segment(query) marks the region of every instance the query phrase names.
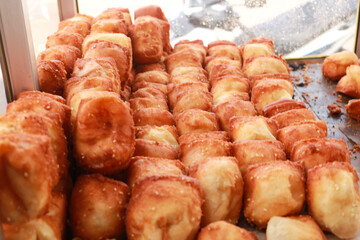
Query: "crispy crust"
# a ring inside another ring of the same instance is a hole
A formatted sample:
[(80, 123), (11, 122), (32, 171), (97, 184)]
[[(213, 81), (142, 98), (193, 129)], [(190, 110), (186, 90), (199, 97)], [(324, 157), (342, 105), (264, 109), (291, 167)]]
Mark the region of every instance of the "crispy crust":
[(140, 126), (136, 127), (136, 138), (140, 139), (144, 139), (153, 140), (159, 142), (160, 142), (174, 146), (176, 148), (178, 148), (178, 135), (177, 130), (175, 126), (166, 125), (162, 126), (152, 126), (149, 125), (145, 126)]
[(208, 77), (208, 72), (204, 69), (201, 67), (178, 67), (172, 71), (170, 75), (171, 77), (181, 75), (188, 73), (192, 73), (203, 74), (207, 77)]
[(271, 240), (284, 240), (294, 238), (304, 239), (323, 240), (327, 239), (323, 232), (312, 217), (307, 215), (298, 215), (300, 216), (280, 217), (276, 216), (272, 217), (268, 223), (268, 226), (266, 232), (266, 239)]
[(126, 206), (129, 198), (129, 189), (127, 185), (122, 182), (107, 178), (99, 174), (94, 174), (90, 175), (84, 175), (79, 177), (76, 182), (71, 197), (69, 209), (70, 217), (70, 225), (72, 232), (75, 237), (79, 237), (85, 239), (118, 238), (122, 238), (125, 232), (125, 228), (124, 223)]
[(58, 31), (62, 30), (63, 31), (70, 33), (77, 33), (82, 35), (82, 37), (85, 37), (90, 33), (91, 23), (85, 20), (82, 20), (78, 18), (75, 15), (75, 17), (61, 21), (58, 26)]
[(306, 105), (302, 102), (291, 99), (281, 99), (266, 105), (263, 109), (263, 114), (264, 116), (269, 118), (276, 115), (277, 114), (288, 111), (294, 109), (301, 109), (306, 108)]
[(136, 139), (135, 151), (133, 155), (134, 156), (154, 157), (172, 159), (178, 159), (178, 149), (172, 145), (168, 144), (158, 141), (146, 139)]
[(232, 143), (218, 139), (204, 138), (199, 138), (188, 142), (182, 142), (180, 145), (180, 158), (186, 167), (189, 167), (200, 162), (201, 161), (209, 157), (213, 157), (230, 156), (231, 154), (231, 149)]
[(276, 140), (242, 140), (240, 141), (236, 141), (233, 143), (232, 150), (233, 155), (237, 158), (240, 170), (244, 177), (249, 166), (260, 163), (275, 161), (286, 161), (286, 155), (284, 151), (284, 147), (282, 143)]
[(244, 73), (248, 78), (254, 75), (265, 74), (283, 73), (290, 74), (290, 69), (289, 69), (286, 61), (280, 57), (276, 56), (254, 56), (256, 57), (251, 57), (245, 60), (243, 68)]
[(346, 70), (348, 66), (353, 65), (358, 65), (358, 58), (356, 54), (350, 51), (343, 51), (331, 55), (325, 58), (324, 61), (322, 65), (322, 74), (330, 80), (335, 81), (339, 80), (341, 78), (345, 75), (347, 70)]
[(207, 48), (203, 45), (203, 41), (201, 40), (196, 40), (192, 41), (186, 40), (181, 40), (175, 44), (173, 51), (176, 52), (180, 51), (184, 49), (189, 49), (197, 53), (201, 56), (202, 62), (202, 64), (207, 54)]
[(162, 62), (158, 63), (156, 63), (140, 65), (136, 65), (136, 74), (145, 72), (150, 71), (161, 71), (166, 72), (166, 68), (164, 63)]
[(156, 83), (167, 85), (169, 82), (169, 74), (165, 73), (167, 72), (159, 71), (148, 71), (142, 73), (136, 74), (135, 78), (134, 83), (141, 81), (151, 82)]
[(65, 45), (56, 45), (58, 46), (54, 46), (50, 47), (43, 51), (39, 53), (36, 60), (38, 63), (45, 60), (58, 60), (62, 62), (64, 64), (66, 72), (69, 77), (73, 69), (74, 64), (77, 59), (81, 57), (81, 50), (73, 46)]
[(147, 87), (139, 89), (136, 92), (132, 93), (131, 98), (152, 98), (167, 101), (167, 96), (161, 91), (153, 87)]
[(218, 96), (213, 98), (214, 103), (213, 101), (214, 106), (220, 104), (227, 102), (241, 100), (245, 101), (249, 101), (250, 99), (249, 94), (246, 92), (233, 92), (229, 91), (229, 92), (222, 93), (222, 94)]
[(133, 153), (135, 148), (135, 136), (134, 123), (129, 106), (124, 102), (120, 98), (117, 94), (108, 92), (93, 91), (91, 97), (85, 98), (81, 100), (78, 109), (75, 122), (74, 134), (74, 149), (78, 167), (86, 171), (107, 174), (114, 174), (126, 168)]
[(208, 56), (205, 60), (205, 68), (207, 72), (208, 70), (209, 76), (212, 76), (213, 74), (213, 69), (215, 65), (222, 64), (229, 65), (233, 66), (237, 68), (241, 68), (242, 66), (241, 61), (237, 60), (232, 60), (231, 58), (227, 57), (217, 57)]
[(239, 117), (235, 116), (229, 119), (229, 123), (230, 127), (229, 130), (229, 134), (233, 141), (244, 140), (264, 140), (268, 139), (271, 140), (275, 140), (277, 135), (277, 131), (278, 127), (275, 121), (266, 118), (261, 116), (243, 116)]
[(83, 58), (99, 58), (110, 57), (114, 59), (116, 63), (117, 68), (119, 72), (120, 78), (122, 85), (127, 84), (128, 80), (132, 66), (132, 53), (131, 47), (123, 46), (109, 41), (97, 40), (90, 43), (87, 50), (83, 55)]
[(7, 240), (30, 239), (58, 240), (63, 239), (61, 235), (61, 231), (58, 226), (54, 218), (47, 216), (42, 216), (22, 223), (12, 224), (3, 224), (4, 234)]
[(170, 78), (170, 83), (177, 85), (185, 83), (202, 83), (207, 85), (208, 87), (208, 89), (210, 89), (210, 85), (206, 75), (203, 73), (186, 73), (184, 74), (173, 76)]
[(63, 92), (64, 85), (67, 79), (67, 73), (65, 69), (64, 63), (58, 60), (45, 60), (37, 63), (37, 69), (39, 84), (41, 91), (59, 95), (62, 96)]
[(84, 37), (81, 34), (68, 32), (64, 30), (60, 30), (51, 35), (47, 37), (46, 48), (47, 48), (59, 45), (67, 45), (75, 47), (81, 50), (83, 39), (84, 41)]
[(240, 50), (242, 58), (244, 62), (248, 59), (252, 57), (261, 56), (271, 56), (275, 55), (274, 46), (274, 44), (271, 39), (265, 38), (256, 38), (258, 39), (253, 39), (240, 47)]
[(211, 93), (213, 94), (214, 98), (217, 98), (227, 92), (244, 92), (248, 93), (250, 91), (250, 87), (248, 79), (235, 76), (227, 75), (229, 76), (223, 77), (218, 79), (212, 83)]
[(310, 215), (314, 218), (323, 230), (331, 232), (341, 239), (356, 237), (355, 236), (360, 228), (360, 222), (358, 221), (360, 214), (359, 208), (360, 204), (360, 199), (358, 182), (359, 180), (355, 169), (349, 162), (332, 162), (313, 167), (307, 171), (307, 202)]
[(156, 126), (171, 125), (175, 125), (175, 120), (172, 114), (168, 111), (162, 109), (154, 108), (147, 108), (145, 109), (140, 109), (134, 112), (133, 115), (134, 122), (135, 126), (155, 125)]
[(96, 21), (91, 27), (91, 33), (121, 33), (127, 35), (128, 35), (128, 28), (125, 20), (121, 19), (103, 19)]
[(128, 176), (127, 181), (128, 184), (131, 189), (134, 187), (136, 182), (149, 176), (166, 175), (186, 175), (186, 170), (184, 165), (178, 160), (172, 160), (164, 158), (142, 157), (133, 157), (127, 171)]
[(177, 95), (177, 97), (176, 102), (172, 111), (175, 117), (179, 114), (187, 110), (192, 109), (198, 109), (206, 111), (211, 111), (211, 110), (213, 103), (213, 98), (212, 94), (207, 91), (201, 91), (194, 89), (186, 92), (182, 92)]
[(176, 116), (176, 124), (179, 135), (183, 135), (189, 133), (201, 133), (205, 132), (216, 131), (220, 129), (219, 126), (216, 116), (214, 113), (198, 109), (190, 109), (183, 112)]
[(177, 101), (178, 97), (180, 94), (188, 92), (192, 90), (195, 91), (208, 91), (208, 89), (207, 85), (199, 82), (185, 82), (187, 83), (175, 84), (172, 83), (167, 86), (168, 92), (168, 96), (170, 108), (173, 109)]
[(132, 88), (133, 92), (134, 92), (142, 88), (151, 87), (155, 88), (161, 91), (165, 94), (167, 94), (168, 88), (167, 90), (167, 85), (158, 83), (148, 82), (144, 80), (143, 81), (139, 81), (133, 84)]
[(92, 20), (93, 24), (95, 24), (98, 20), (109, 19), (118, 19), (123, 20), (125, 21), (127, 26), (129, 26), (132, 24), (131, 17), (131, 16), (128, 9), (126, 8), (108, 8), (100, 14), (95, 18)]
[(126, 224), (126, 229), (128, 240), (141, 239), (145, 236), (155, 239), (194, 239), (200, 227), (202, 198), (199, 182), (195, 179), (184, 176), (167, 175), (169, 176), (154, 176), (145, 178), (137, 182), (133, 189), (131, 198), (127, 209)]
[(0, 185), (0, 215), (3, 223), (18, 223), (39, 217), (46, 213), (51, 199), (51, 189), (58, 183), (59, 177), (57, 169), (57, 165), (51, 144), (50, 138), (47, 136), (19, 133), (14, 134), (1, 134), (0, 139), (0, 170), (1, 174)]
[(142, 7), (135, 10), (134, 15), (134, 19), (137, 19), (138, 17), (145, 16), (151, 16), (157, 18), (161, 20), (168, 21), (165, 15), (160, 7), (155, 5), (148, 5), (143, 7)]
[(194, 140), (199, 139), (205, 139), (207, 138), (212, 139), (216, 139), (229, 142), (230, 140), (229, 136), (228, 135), (225, 131), (208, 131), (210, 132), (196, 133), (188, 133), (180, 136), (178, 139), (179, 144), (187, 144)]
[(241, 61), (240, 49), (236, 46), (230, 45), (218, 45), (210, 48), (209, 47), (208, 54), (209, 56), (216, 57), (228, 57), (231, 59)]
[(349, 116), (360, 121), (360, 99), (353, 99), (349, 101), (347, 105), (345, 105), (346, 111)]
[(107, 58), (95, 58), (79, 59), (75, 62), (74, 67), (72, 74), (72, 77), (99, 77), (111, 79), (114, 85), (114, 89), (118, 92), (120, 91), (119, 88), (120, 82), (123, 82), (123, 86), (126, 81), (120, 78), (119, 72), (118, 72), (115, 60), (109, 57)]
[(360, 70), (360, 66), (356, 65), (351, 65), (353, 66), (349, 66), (346, 70), (346, 75), (341, 78), (336, 87), (336, 91), (347, 95), (356, 98), (360, 98), (360, 76), (359, 78)]
[[(268, 221), (274, 216), (283, 216), (299, 214), (302, 210), (305, 203), (305, 175), (302, 166), (289, 161), (272, 161), (274, 162), (269, 162), (250, 166), (244, 178), (245, 187), (244, 202), (244, 215), (248, 222), (260, 229), (266, 228)], [(276, 190), (269, 195), (269, 186), (276, 186)]]
[(200, 240), (219, 240), (226, 239), (233, 240), (237, 239), (248, 240), (257, 240), (257, 237), (251, 232), (243, 228), (241, 228), (233, 224), (223, 221), (216, 221), (202, 228), (199, 234), (197, 239)]
[(231, 41), (225, 40), (219, 40), (211, 42), (208, 45), (208, 47), (209, 49), (216, 46), (228, 45), (232, 46), (236, 46), (236, 43)]
[(259, 114), (263, 115), (263, 108), (267, 105), (281, 99), (292, 99), (294, 91), (294, 89), (290, 81), (279, 79), (269, 79), (266, 81), (258, 81), (252, 89), (251, 97), (251, 101), (254, 105)]
[(235, 157), (211, 157), (203, 160), (189, 168), (189, 176), (199, 180), (204, 199), (204, 203), (202, 207), (202, 213), (203, 213), (201, 225), (205, 226), (210, 223), (215, 221), (224, 220), (234, 224), (236, 224), (239, 218), (242, 205), (243, 185), (243, 180)]
[(212, 85), (218, 78), (220, 78), (224, 77), (228, 75), (232, 75), (240, 77), (243, 77), (244, 75), (241, 69), (242, 68), (238, 66), (234, 66), (226, 63), (218, 63), (213, 65), (211, 75), (210, 73), (209, 80)]
[(314, 138), (327, 138), (327, 127), (325, 122), (321, 120), (316, 121), (307, 121), (303, 122), (295, 123), (289, 126), (282, 128), (277, 131), (277, 139), (283, 143), (285, 148), (285, 152), (289, 158), (291, 153), (292, 148), (297, 141), (305, 139)]
[(168, 110), (168, 106), (166, 101), (164, 100), (157, 99), (153, 98), (133, 98), (129, 100), (129, 101), (131, 109), (134, 111), (144, 108), (158, 108), (166, 110)]
[(301, 109), (292, 109), (285, 112), (279, 113), (276, 115), (271, 117), (277, 124), (279, 128), (279, 129), (293, 124), (294, 123), (304, 121), (313, 121), (317, 120), (313, 112), (309, 109), (303, 108), (299, 108)]
[(58, 227), (64, 240), (66, 232), (67, 206), (67, 195), (66, 197), (63, 193), (55, 192), (53, 190), (51, 201), (47, 212), (45, 215), (55, 220)]
[(251, 102), (247, 101), (239, 100), (233, 100), (235, 101), (231, 101), (219, 104), (213, 107), (213, 111), (216, 115), (220, 122), (221, 126), (222, 129), (228, 132), (230, 127), (229, 124), (230, 118), (236, 116), (255, 116), (257, 113), (254, 107)]
[(346, 142), (342, 139), (318, 138), (314, 139), (308, 139), (297, 141), (293, 146), (290, 159), (295, 162), (301, 162), (306, 170), (318, 165), (333, 161), (346, 162), (351, 163), (351, 157)]
[(265, 81), (269, 79), (281, 79), (286, 80), (290, 82), (291, 82), (291, 75), (287, 73), (273, 73), (275, 74), (270, 73), (268, 74), (266, 74), (254, 75), (250, 77), (249, 76), (249, 80), (251, 88), (255, 85), (256, 85), (258, 81)]
[(183, 50), (176, 52), (175, 52), (171, 54), (165, 58), (165, 63), (168, 71), (172, 76), (172, 71), (177, 68), (180, 67), (191, 67), (202, 68), (202, 63), (203, 61), (201, 55), (200, 55), (193, 51), (189, 49), (183, 49)]

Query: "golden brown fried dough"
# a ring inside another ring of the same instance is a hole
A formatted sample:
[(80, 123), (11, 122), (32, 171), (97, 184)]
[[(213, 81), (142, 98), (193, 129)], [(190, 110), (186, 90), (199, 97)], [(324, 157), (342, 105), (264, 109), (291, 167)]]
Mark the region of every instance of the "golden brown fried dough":
[(259, 81), (265, 81), (271, 79), (281, 79), (286, 80), (290, 82), (291, 80), (291, 75), (287, 73), (275, 73), (273, 74), (269, 73), (267, 74), (254, 75), (250, 77), (249, 76), (250, 86), (253, 87)]
[(166, 101), (162, 99), (148, 98), (133, 98), (129, 100), (129, 101), (131, 109), (134, 111), (144, 108), (158, 108), (166, 110), (169, 110), (168, 106)]
[(40, 53), (39, 54), (36, 59), (38, 63), (45, 60), (58, 60), (64, 63), (65, 69), (67, 73), (67, 76), (71, 76), (70, 75), (73, 69), (74, 64), (77, 59), (81, 57), (81, 50), (73, 46), (65, 45), (56, 45), (58, 46), (53, 46), (48, 48)]
[(177, 130), (175, 126), (166, 125), (162, 126), (152, 126), (148, 125), (146, 126), (142, 126), (136, 127), (136, 138), (141, 139), (146, 139), (164, 143), (172, 146), (178, 149), (179, 145), (177, 140), (178, 138)]
[(67, 79), (67, 73), (65, 69), (64, 63), (58, 60), (45, 60), (37, 63), (37, 70), (40, 90), (45, 92), (60, 95), (64, 94), (63, 93), (63, 91), (64, 85)]
[(129, 106), (124, 102), (120, 98), (117, 94), (109, 92), (95, 91), (89, 91), (91, 96), (81, 99), (76, 116), (74, 132), (74, 147), (77, 163), (80, 168), (87, 171), (105, 174), (111, 174), (116, 173), (126, 168), (134, 151), (135, 143), (135, 136), (134, 123)]
[(220, 129), (216, 116), (214, 113), (205, 111), (198, 109), (191, 109), (183, 112), (177, 115), (175, 121), (176, 119), (176, 124), (179, 135), (183, 135), (189, 133), (200, 133), (205, 132), (216, 131)]
[(239, 48), (235, 45), (215, 45), (217, 46), (212, 46), (212, 47), (208, 49), (208, 55), (214, 57), (229, 57), (230, 59), (235, 60), (241, 61), (241, 57)]
[(161, 91), (155, 88), (151, 87), (147, 87), (139, 89), (138, 90), (133, 93), (132, 92), (131, 98), (151, 98), (158, 99), (166, 101), (167, 100), (167, 96)]
[(243, 78), (235, 76), (231, 76), (227, 75), (229, 76), (218, 78), (218, 80), (213, 82), (211, 92), (213, 94), (214, 98), (217, 98), (228, 92), (236, 92), (234, 93), (240, 92), (244, 92), (248, 93), (250, 90), (249, 81), (245, 78)]
[(288, 111), (294, 109), (302, 109), (306, 108), (306, 105), (302, 102), (291, 99), (281, 99), (274, 102), (263, 107), (263, 114), (264, 116), (269, 118), (276, 115), (277, 114)]
[(171, 72), (170, 76), (172, 77), (189, 73), (204, 74), (207, 78), (208, 76), (208, 72), (204, 69), (201, 67), (177, 67)]
[(328, 162), (338, 161), (341, 162), (346, 162), (350, 163), (351, 159), (350, 153), (347, 146), (346, 142), (342, 139), (318, 138), (313, 139), (307, 139), (296, 142), (293, 146), (291, 153), (291, 160), (295, 162), (301, 162), (306, 170), (311, 168), (317, 165), (324, 164)]
[(218, 78), (221, 78), (230, 75), (241, 77), (243, 77), (244, 76), (242, 71), (240, 67), (239, 66), (235, 66), (225, 63), (218, 63), (213, 65), (211, 75), (209, 76), (209, 80), (212, 85)]
[[(164, 54), (163, 32), (164, 30), (163, 25), (168, 23), (160, 20), (151, 16), (143, 16), (136, 19), (134, 24), (130, 26), (129, 31), (129, 36), (131, 37), (134, 53), (134, 59), (135, 63), (140, 64), (144, 64), (155, 63), (163, 60)], [(151, 34), (148, 33), (151, 32)]]
[(282, 128), (277, 131), (277, 139), (283, 143), (285, 148), (285, 152), (289, 158), (294, 145), (297, 141), (305, 139), (316, 138), (327, 138), (327, 127), (325, 122), (321, 120), (316, 121), (310, 121), (295, 123), (289, 126)]
[(148, 5), (137, 9), (134, 12), (134, 18), (137, 19), (138, 17), (145, 16), (151, 16), (162, 20), (167, 21), (167, 19), (165, 15), (160, 7), (155, 5)]
[(143, 239), (145, 236), (152, 239), (171, 239), (175, 240), (190, 239), (194, 239), (200, 227), (202, 198), (199, 183), (196, 179), (184, 176), (155, 176), (148, 177), (138, 182), (133, 189), (129, 204), (127, 209), (126, 222), (126, 229), (128, 240)]
[(160, 91), (164, 93), (164, 95), (167, 95), (167, 85), (158, 83), (148, 82), (144, 80), (143, 81), (139, 81), (133, 84), (132, 88), (133, 92), (135, 92), (140, 89), (149, 87), (154, 88), (155, 88)]
[(303, 168), (301, 166), (289, 161), (274, 161), (250, 166), (244, 178), (245, 187), (244, 202), (244, 215), (248, 222), (255, 225), (260, 229), (266, 228), (268, 221), (275, 216), (283, 216), (299, 214), (302, 210), (305, 202), (305, 176)]
[(0, 215), (3, 223), (18, 223), (39, 217), (46, 213), (49, 204), (51, 200), (51, 189), (58, 183), (59, 177), (56, 165), (57, 165), (49, 137), (39, 135), (16, 133), (18, 134), (2, 134), (0, 137), (0, 198)]
[(277, 134), (276, 132), (278, 128), (276, 122), (270, 119), (260, 116), (245, 116), (239, 117), (235, 116), (235, 117), (230, 118), (229, 123), (230, 128), (229, 129), (229, 134), (233, 141), (244, 140), (262, 140), (271, 139), (275, 140)]
[(216, 221), (202, 228), (198, 236), (197, 240), (220, 240), (224, 239), (231, 240), (257, 240), (257, 237), (252, 233), (248, 231), (233, 224), (223, 221)]
[(70, 122), (70, 109), (65, 103), (65, 99), (59, 96), (37, 91), (29, 91), (25, 92), (22, 92), (17, 100), (12, 102), (7, 105), (7, 113), (15, 112), (13, 113), (26, 112), (31, 112), (43, 115), (55, 121), (60, 121), (64, 128), (65, 134), (69, 130)]
[(349, 66), (346, 70), (346, 75), (341, 78), (336, 87), (336, 91), (344, 94), (354, 98), (360, 98), (360, 80), (359, 76), (360, 72), (360, 66), (356, 65), (351, 65), (353, 66)]
[(199, 138), (186, 142), (182, 142), (180, 145), (180, 158), (186, 167), (189, 167), (196, 164), (205, 159), (209, 157), (214, 157), (231, 156), (231, 143), (229, 142), (218, 139), (204, 138)]
[(58, 175), (62, 178), (68, 177), (68, 169), (69, 163), (67, 159), (67, 151), (68, 153), (66, 137), (60, 121), (56, 121), (45, 116), (30, 112), (28, 113), (9, 113), (0, 115), (0, 134), (4, 134), (13, 133), (13, 134), (20, 133), (39, 135), (45, 136), (50, 138), (52, 149), (55, 155), (56, 165), (56, 170)]
[(245, 76), (250, 77), (254, 75), (265, 74), (285, 73), (289, 75), (290, 71), (287, 64), (285, 60), (284, 61), (281, 57), (275, 56), (257, 56), (255, 57), (251, 57), (247, 59), (244, 63), (243, 69)]
[(347, 114), (351, 117), (360, 121), (360, 100), (358, 99), (353, 99), (349, 101), (347, 105), (345, 105), (346, 111)]
[(249, 101), (250, 100), (249, 95), (247, 92), (235, 92), (229, 91), (231, 92), (225, 92), (220, 95), (216, 96), (218, 97), (213, 97), (213, 101), (214, 106), (220, 104), (227, 102), (241, 100), (245, 101)]
[(150, 71), (161, 71), (166, 72), (166, 68), (164, 63), (163, 62), (159, 62), (159, 63), (148, 64), (140, 65), (136, 65), (136, 74), (145, 72)]
[(333, 81), (337, 81), (345, 75), (347, 71), (346, 69), (351, 65), (358, 65), (358, 60), (359, 60), (357, 56), (354, 52), (348, 51), (344, 51), (336, 53), (335, 53), (331, 55), (324, 59), (324, 61), (322, 65), (322, 72), (324, 76)]
[(183, 49), (183, 50), (176, 52), (173, 53), (166, 57), (165, 62), (167, 69), (168, 72), (172, 75), (173, 70), (179, 67), (191, 67), (202, 68), (202, 64), (203, 60), (202, 61), (202, 56), (198, 54), (190, 49)]
[(133, 115), (134, 122), (135, 126), (155, 125), (156, 126), (171, 125), (175, 125), (175, 120), (173, 116), (169, 111), (157, 108), (146, 108), (144, 109), (140, 109), (134, 112)]
[(113, 81), (115, 89), (119, 88), (120, 81), (126, 81), (122, 79), (121, 80), (117, 69), (115, 60), (112, 58), (89, 58), (85, 59), (79, 59), (75, 62), (72, 77), (99, 77), (111, 79)]
[(178, 159), (178, 148), (172, 145), (158, 141), (147, 139), (136, 139), (135, 151), (133, 155), (134, 156), (154, 157), (172, 159)]
[(122, 85), (126, 84), (129, 80), (132, 64), (132, 60), (131, 43), (130, 47), (124, 46), (108, 41), (103, 41), (99, 40), (98, 42), (96, 41), (90, 44), (89, 48), (83, 56), (84, 59), (91, 58), (101, 58), (110, 57), (114, 59), (116, 63), (117, 69), (118, 69)]
[(237, 158), (239, 167), (243, 177), (245, 175), (249, 166), (260, 163), (275, 161), (286, 161), (286, 155), (284, 151), (284, 147), (282, 143), (276, 140), (240, 140), (233, 143), (232, 149), (233, 155)]
[(168, 96), (170, 108), (172, 109), (174, 108), (177, 101), (179, 95), (191, 91), (203, 91), (208, 92), (208, 88), (207, 85), (199, 82), (186, 82), (188, 83), (174, 84), (170, 84), (167, 86), (168, 92)]
[(199, 139), (204, 139), (208, 138), (212, 139), (216, 139), (229, 142), (230, 140), (229, 136), (228, 135), (225, 131), (209, 131), (211, 132), (195, 133), (188, 133), (181, 136), (180, 136), (178, 140), (179, 144), (187, 144), (194, 140)]
[(54, 218), (47, 216), (41, 216), (41, 217), (30, 220), (23, 223), (11, 224), (3, 224), (4, 234), (7, 240), (13, 240), (26, 239), (31, 240), (35, 239), (48, 240), (59, 240), (63, 239), (61, 235), (61, 231), (58, 226)]
[(204, 199), (204, 203), (202, 207), (202, 212), (203, 214), (201, 224), (203, 226), (216, 221), (223, 220), (231, 223), (236, 224), (239, 218), (242, 205), (243, 185), (243, 180), (235, 157), (211, 157), (203, 160), (189, 168), (189, 176), (199, 180)]
[(77, 93), (84, 90), (90, 90), (104, 91), (120, 93), (120, 85), (119, 81), (117, 86), (115, 86), (113, 81), (112, 80), (108, 78), (98, 77), (72, 77), (66, 82), (65, 87), (64, 95), (67, 100), (68, 103), (70, 103), (73, 96)]
[(116, 19), (123, 20), (125, 21), (127, 26), (129, 26), (132, 24), (131, 17), (131, 16), (128, 9), (126, 8), (108, 8), (99, 15), (94, 19), (93, 18), (93, 23), (94, 25), (97, 21), (105, 19)]
[(252, 103), (248, 101), (239, 100), (235, 100), (219, 104), (213, 107), (213, 111), (216, 115), (220, 122), (222, 130), (229, 131), (230, 126), (229, 125), (230, 118), (236, 116), (240, 117), (241, 116), (254, 116), (256, 115), (256, 111)]
[(306, 121), (315, 121), (316, 119), (314, 113), (309, 109), (302, 108), (300, 109), (293, 109), (285, 112), (279, 113), (276, 115), (271, 117), (271, 119), (275, 121), (278, 125), (279, 129), (290, 125), (297, 122)]
[(63, 193), (55, 192), (53, 190), (52, 194), (51, 201), (49, 205), (47, 213), (45, 215), (50, 217), (54, 219), (56, 223), (64, 239), (66, 233), (67, 205), (67, 198)]
[(189, 49), (201, 56), (202, 62), (202, 64), (207, 54), (207, 48), (203, 45), (203, 41), (201, 40), (197, 40), (191, 41), (187, 40), (183, 40), (178, 42), (177, 42), (174, 47), (173, 52), (178, 52), (184, 49)]
[(168, 73), (162, 71), (158, 71), (154, 70), (155, 71), (149, 71), (137, 74), (136, 74), (135, 78), (134, 83), (143, 81), (157, 83), (167, 85), (169, 82), (169, 74), (166, 74)]
[(127, 185), (122, 182), (110, 179), (98, 174), (94, 174), (90, 175), (84, 175), (79, 177), (76, 182), (72, 194), (69, 208), (70, 216), (70, 225), (73, 235), (85, 239), (90, 239), (113, 238), (119, 239), (122, 238), (125, 232), (125, 228), (124, 223), (126, 206), (129, 198), (129, 189)]
[(205, 60), (205, 68), (207, 72), (208, 70), (209, 76), (210, 76), (214, 75), (213, 70), (215, 66), (220, 64), (224, 64), (228, 66), (232, 66), (236, 68), (241, 68), (242, 65), (240, 60), (232, 60), (231, 58), (227, 57), (217, 57), (208, 56)]
[(79, 19), (75, 15), (75, 17), (61, 21), (59, 24), (58, 29), (58, 31), (64, 31), (70, 33), (77, 33), (81, 35), (82, 37), (86, 37), (90, 32), (91, 25), (88, 21)]
[(71, 18), (67, 19), (68, 20), (73, 22), (77, 21), (81, 21), (89, 23), (91, 25), (94, 18), (93, 17), (88, 15), (82, 14), (77, 13), (76, 15)]
[(186, 175), (186, 170), (183, 164), (178, 160), (174, 160), (162, 158), (142, 157), (133, 157), (129, 166), (128, 170), (128, 175), (127, 182), (130, 188), (132, 189), (137, 181), (149, 176), (168, 175)]
[(205, 84), (209, 87), (207, 88), (210, 89), (210, 85), (206, 75), (202, 73), (184, 73), (184, 74), (173, 76), (170, 79), (170, 83), (177, 85), (184, 83), (197, 83), (197, 82)]
[(172, 111), (175, 117), (179, 114), (187, 110), (192, 109), (198, 109), (206, 111), (211, 111), (211, 110), (213, 103), (213, 98), (212, 94), (207, 91), (201, 91), (194, 89), (186, 92), (182, 92), (177, 95), (176, 102)]
[(326, 237), (320, 228), (314, 220), (314, 219), (307, 215), (298, 215), (300, 216), (280, 217), (276, 216), (272, 217), (268, 223), (268, 226), (266, 232), (266, 240), (286, 240), (290, 239), (297, 240), (306, 240), (310, 239), (315, 240), (326, 240)]
[(252, 57), (261, 56), (271, 56), (275, 55), (274, 48), (274, 44), (271, 39), (260, 37), (261, 38), (257, 38), (253, 39), (240, 47), (240, 50), (242, 58), (244, 62), (248, 59)]
[(121, 33), (127, 35), (128, 33), (128, 28), (125, 20), (121, 19), (103, 19), (96, 21), (91, 27), (91, 32), (92, 34), (97, 33)]
[(62, 30), (60, 30), (51, 35), (47, 37), (46, 48), (47, 48), (59, 45), (66, 45), (75, 47), (81, 50), (83, 39), (84, 41), (84, 37), (81, 34), (77, 33), (73, 33)]
[(263, 108), (269, 104), (281, 99), (292, 99), (294, 91), (293, 85), (289, 81), (281, 79), (270, 79), (266, 81), (258, 81), (252, 89), (251, 97), (251, 101), (254, 105), (259, 114), (263, 115)]
[(360, 199), (358, 182), (359, 180), (355, 169), (350, 163), (342, 162), (333, 162), (317, 166), (307, 171), (307, 202), (310, 215), (314, 218), (323, 230), (331, 232), (338, 237), (343, 239), (355, 237), (360, 228)]

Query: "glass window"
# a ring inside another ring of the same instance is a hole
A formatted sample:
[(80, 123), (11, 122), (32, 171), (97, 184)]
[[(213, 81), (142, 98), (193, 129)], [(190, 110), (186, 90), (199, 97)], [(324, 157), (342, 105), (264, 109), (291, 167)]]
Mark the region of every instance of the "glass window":
[[(171, 41), (173, 45), (180, 40), (185, 39), (193, 40), (200, 39), (206, 44), (212, 41), (223, 39), (233, 41), (240, 45), (255, 37), (261, 36), (273, 39), (277, 54), (282, 54), (286, 57), (295, 57), (319, 55), (327, 55), (343, 49), (354, 50), (354, 44), (358, 3), (358, 0), (300, 0), (294, 1), (272, 0), (158, 0), (152, 4), (160, 5), (170, 22), (171, 30)], [(79, 12), (95, 16), (107, 8), (120, 6), (109, 0), (103, 0), (100, 5), (98, 0), (78, 0)], [(134, 0), (132, 1), (123, 1), (122, 7), (128, 7), (133, 14), (133, 9), (150, 4), (147, 0)]]
[(4, 82), (2, 72), (1, 65), (0, 68), (0, 114), (3, 113), (7, 112), (6, 111), (7, 102), (5, 90), (4, 86)]

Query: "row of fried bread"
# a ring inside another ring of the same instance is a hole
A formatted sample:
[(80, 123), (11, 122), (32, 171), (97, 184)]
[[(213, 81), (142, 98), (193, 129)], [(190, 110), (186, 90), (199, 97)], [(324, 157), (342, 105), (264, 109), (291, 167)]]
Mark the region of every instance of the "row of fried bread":
[(37, 92), (22, 92), (18, 99), (7, 106), (7, 113), (0, 116), (1, 135), (0, 140), (1, 157), (0, 166), (1, 175), (0, 186), (0, 212), (6, 239), (35, 239), (41, 235), (47, 235), (46, 239), (61, 239), (65, 232), (67, 200), (71, 194), (72, 182), (68, 170), (69, 163), (67, 157), (68, 150), (66, 133), (69, 128), (70, 109), (65, 104), (65, 100), (58, 96)]
[(360, 77), (360, 71), (359, 60), (357, 56), (354, 52), (348, 51), (343, 51), (331, 55), (326, 58), (325, 59), (322, 65), (322, 72), (324, 76), (333, 81), (338, 81), (336, 89), (337, 92), (342, 93), (351, 97), (356, 98), (351, 100), (350, 100), (346, 106), (346, 111), (349, 116), (360, 121)]

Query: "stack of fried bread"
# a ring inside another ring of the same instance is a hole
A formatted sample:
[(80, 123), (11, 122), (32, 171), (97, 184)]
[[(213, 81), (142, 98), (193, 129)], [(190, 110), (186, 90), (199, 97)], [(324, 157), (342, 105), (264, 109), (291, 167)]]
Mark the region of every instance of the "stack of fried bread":
[[(0, 214), (6, 239), (67, 239), (71, 237), (84, 240), (107, 239), (158, 239), (181, 240), (233, 239), (256, 240), (255, 233), (237, 225), (242, 215), (250, 225), (266, 232), (266, 239), (326, 239), (323, 230), (343, 239), (355, 237), (360, 228), (360, 199), (357, 173), (353, 166), (347, 144), (344, 140), (327, 138), (327, 125), (302, 103), (293, 99), (294, 91), (288, 66), (285, 60), (275, 54), (273, 41), (260, 37), (238, 46), (233, 42), (221, 40), (212, 42), (205, 46), (202, 40), (183, 40), (171, 47), (169, 39), (169, 23), (160, 7), (152, 5), (136, 9), (133, 22), (128, 9), (122, 8), (107, 9), (95, 18), (83, 15), (61, 22), (58, 31), (48, 38), (47, 49), (38, 56), (38, 66), (56, 66), (59, 70), (49, 71), (38, 68), (41, 92), (23, 92), (15, 102), (8, 105), (7, 113), (0, 117), (0, 177)], [(70, 179), (68, 158), (75, 172)], [(71, 233), (66, 234), (66, 225)]]

